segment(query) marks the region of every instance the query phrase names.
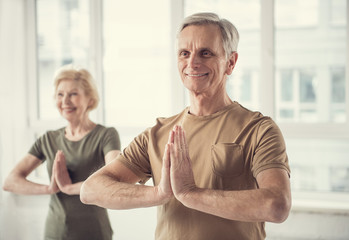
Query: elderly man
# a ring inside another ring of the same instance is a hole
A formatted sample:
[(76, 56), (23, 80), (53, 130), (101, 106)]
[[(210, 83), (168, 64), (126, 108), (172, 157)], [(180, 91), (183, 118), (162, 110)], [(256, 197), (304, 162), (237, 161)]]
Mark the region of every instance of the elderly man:
[[(191, 239), (195, 240), (230, 239), (265, 239), (264, 222), (283, 222), (288, 216), (291, 204), (288, 160), (282, 134), (274, 121), (258, 112), (251, 112), (230, 99), (226, 91), (226, 80), (233, 70), (237, 60), (238, 31), (230, 22), (211, 13), (200, 13), (187, 17), (182, 24), (178, 36), (178, 68), (184, 85), (190, 93), (190, 106), (175, 116), (157, 119), (156, 125), (144, 131), (112, 162), (89, 177), (82, 186), (81, 199), (85, 204), (92, 204), (112, 209), (125, 209), (158, 206), (158, 220), (155, 236), (158, 240)], [(136, 183), (146, 182), (149, 178), (153, 179), (154, 187)]]

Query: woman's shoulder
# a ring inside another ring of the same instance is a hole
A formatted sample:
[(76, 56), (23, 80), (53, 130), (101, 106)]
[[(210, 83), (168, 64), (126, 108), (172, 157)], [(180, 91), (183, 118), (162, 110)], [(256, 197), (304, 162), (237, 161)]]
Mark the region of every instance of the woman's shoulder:
[(91, 135), (100, 136), (112, 135), (119, 136), (118, 132), (114, 126), (105, 126), (101, 124), (97, 124), (95, 128), (93, 130)]
[(49, 138), (61, 136), (63, 134), (64, 136), (65, 128), (66, 127), (62, 127), (54, 130), (48, 130), (39, 137), (41, 138)]
[(97, 132), (115, 132), (115, 131), (117, 132), (116, 128), (113, 126), (107, 126), (100, 124), (96, 124), (96, 126), (94, 130)]

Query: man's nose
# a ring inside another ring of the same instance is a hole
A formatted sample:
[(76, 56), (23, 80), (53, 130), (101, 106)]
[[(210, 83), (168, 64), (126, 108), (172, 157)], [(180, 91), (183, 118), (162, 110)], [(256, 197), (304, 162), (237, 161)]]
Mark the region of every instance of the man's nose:
[(192, 54), (189, 58), (189, 60), (188, 65), (192, 68), (198, 68), (200, 66), (201, 62), (201, 58), (196, 54)]

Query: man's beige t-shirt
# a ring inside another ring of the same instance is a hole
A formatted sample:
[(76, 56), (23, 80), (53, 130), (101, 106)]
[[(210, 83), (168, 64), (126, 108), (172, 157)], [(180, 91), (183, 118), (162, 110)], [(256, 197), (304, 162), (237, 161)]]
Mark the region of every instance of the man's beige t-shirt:
[[(174, 125), (182, 125), (185, 132), (196, 185), (201, 188), (228, 190), (245, 190), (258, 188), (255, 177), (262, 171), (271, 168), (281, 168), (290, 173), (283, 136), (279, 129), (272, 119), (265, 117), (260, 112), (251, 112), (235, 102), (220, 111), (208, 116), (195, 116), (188, 113), (189, 107), (179, 114), (169, 118), (158, 118), (155, 126), (148, 129), (138, 136), (134, 140), (120, 155), (119, 160), (141, 178), (143, 183), (152, 178), (155, 186), (159, 183), (161, 176), (162, 159), (170, 131)], [(264, 222), (242, 222), (229, 220), (201, 212), (185, 207), (174, 197), (169, 203), (158, 207), (158, 221), (155, 236), (157, 240), (176, 240), (181, 239), (190, 240), (235, 239), (240, 240), (265, 239)]]

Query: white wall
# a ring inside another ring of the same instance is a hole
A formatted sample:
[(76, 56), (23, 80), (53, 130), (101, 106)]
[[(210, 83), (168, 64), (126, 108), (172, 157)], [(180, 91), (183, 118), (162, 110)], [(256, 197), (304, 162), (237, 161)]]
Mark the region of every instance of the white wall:
[[(24, 0), (0, 0), (0, 95), (0, 108), (1, 112), (0, 123), (0, 184), (2, 185), (4, 178), (15, 164), (26, 152), (32, 142), (31, 132), (28, 128), (26, 72), (25, 61), (25, 30), (24, 25), (25, 13)], [(302, 209), (293, 209), (287, 221), (282, 224), (267, 224), (268, 240), (308, 240), (315, 239), (338, 240), (349, 239), (349, 214), (338, 211), (322, 211)], [(0, 226), (0, 240), (14, 240), (18, 239), (37, 240), (42, 236), (45, 218), (48, 206), (48, 196), (20, 196), (0, 191), (0, 213), (1, 217)], [(136, 239), (153, 239), (156, 222), (156, 208), (148, 208), (119, 211), (109, 211), (114, 231), (114, 239), (123, 240)]]

